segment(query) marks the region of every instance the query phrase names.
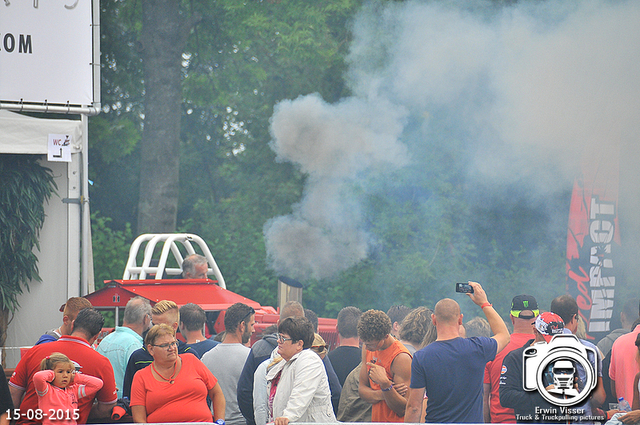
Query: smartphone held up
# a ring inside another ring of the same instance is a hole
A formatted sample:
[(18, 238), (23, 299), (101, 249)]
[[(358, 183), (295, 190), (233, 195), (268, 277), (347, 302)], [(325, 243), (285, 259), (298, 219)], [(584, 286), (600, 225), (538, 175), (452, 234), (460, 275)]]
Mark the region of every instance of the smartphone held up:
[(468, 283), (456, 283), (456, 292), (463, 293), (473, 293), (474, 291), (472, 286)]

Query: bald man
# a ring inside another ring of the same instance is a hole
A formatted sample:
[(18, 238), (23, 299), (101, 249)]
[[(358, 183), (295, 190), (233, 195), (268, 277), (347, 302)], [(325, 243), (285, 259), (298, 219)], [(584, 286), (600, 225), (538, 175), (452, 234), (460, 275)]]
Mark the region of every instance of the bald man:
[(494, 334), (492, 338), (484, 337), (462, 338), (459, 333), (463, 318), (458, 303), (451, 299), (443, 299), (436, 304), (432, 320), (437, 330), (437, 340), (415, 354), (412, 362), (410, 391), (404, 419), (405, 423), (419, 423), (425, 391), (428, 399), (425, 423), (483, 423), (483, 380), (486, 363), (491, 360), (508, 344), (510, 339), (508, 330), (502, 319), (487, 300), (487, 296), (481, 285), (475, 282), (469, 282), (474, 289), (473, 293), (467, 294), (475, 304), (481, 308)]

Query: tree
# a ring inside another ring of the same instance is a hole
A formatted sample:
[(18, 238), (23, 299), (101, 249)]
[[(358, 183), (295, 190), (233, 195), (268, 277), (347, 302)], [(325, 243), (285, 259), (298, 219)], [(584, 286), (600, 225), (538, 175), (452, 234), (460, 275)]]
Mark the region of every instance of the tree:
[[(248, 130), (259, 144), (265, 143), (269, 137), (267, 124), (271, 109), (276, 100), (318, 90), (317, 81), (330, 99), (337, 100), (345, 86), (338, 76), (343, 71), (347, 32), (345, 23), (359, 2), (350, 0), (317, 5), (299, 1), (263, 2), (242, 4), (235, 1), (208, 1), (178, 2), (144, 1), (138, 9), (135, 3), (106, 0), (103, 4), (103, 53), (105, 65), (103, 80), (104, 102), (109, 112), (117, 114), (117, 122), (136, 122), (135, 114), (144, 115), (145, 124), (139, 149), (140, 186), (136, 193), (120, 199), (128, 203), (137, 197), (137, 228), (139, 232), (175, 230), (176, 210), (180, 221), (188, 214), (195, 202), (187, 202), (204, 187), (200, 182), (191, 182), (190, 170), (194, 168), (194, 162), (205, 163), (202, 169), (214, 182), (205, 187), (205, 197), (215, 187), (218, 194), (225, 194), (224, 183), (208, 171), (233, 158), (226, 157), (232, 151), (238, 152), (247, 148), (242, 139)], [(97, 207), (109, 215), (120, 214), (97, 198)], [(123, 155), (127, 155), (131, 144), (117, 135), (109, 140), (124, 141)], [(196, 151), (195, 156), (179, 154), (186, 147)], [(145, 87), (143, 108), (139, 91), (141, 80)], [(186, 177), (179, 180), (178, 161), (182, 164)], [(137, 161), (130, 161), (124, 172), (129, 174)], [(188, 120), (187, 131), (181, 131), (181, 120)], [(110, 163), (123, 165), (120, 157), (115, 156)], [(104, 198), (109, 197), (107, 191), (98, 187)], [(108, 173), (101, 173), (104, 182), (110, 178)], [(119, 152), (112, 142), (109, 152)], [(93, 129), (101, 118), (91, 120)], [(114, 223), (123, 225), (120, 219), (114, 217)]]
[(180, 12), (180, 2), (173, 0), (142, 0), (142, 26), (141, 37), (145, 90), (145, 122), (140, 151), (140, 191), (138, 217), (138, 233), (148, 232), (163, 233), (175, 231), (177, 216), (179, 185), (180, 129), (182, 93), (181, 86), (181, 60), (190, 27)]

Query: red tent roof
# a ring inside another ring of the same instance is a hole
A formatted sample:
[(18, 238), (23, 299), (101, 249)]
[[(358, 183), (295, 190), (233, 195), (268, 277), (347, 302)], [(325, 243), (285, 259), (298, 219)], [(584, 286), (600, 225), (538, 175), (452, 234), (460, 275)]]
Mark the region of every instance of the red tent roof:
[(219, 310), (225, 310), (231, 305), (237, 302), (242, 302), (258, 310), (262, 308), (259, 303), (218, 286), (215, 281), (207, 279), (199, 279), (187, 281), (165, 279), (161, 280), (113, 280), (106, 282), (107, 286), (86, 296), (95, 308), (106, 307), (124, 307), (129, 300), (136, 296), (141, 296), (149, 300), (152, 305), (163, 299), (174, 301), (179, 307), (189, 303), (196, 303), (206, 311)]

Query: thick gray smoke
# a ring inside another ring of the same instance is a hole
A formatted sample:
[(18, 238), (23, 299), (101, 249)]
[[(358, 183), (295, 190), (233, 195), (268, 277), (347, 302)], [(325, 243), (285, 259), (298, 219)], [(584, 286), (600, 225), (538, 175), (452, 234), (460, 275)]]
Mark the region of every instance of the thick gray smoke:
[(353, 184), (376, 170), (395, 169), (407, 163), (407, 149), (398, 140), (403, 128), (404, 110), (383, 99), (369, 100), (353, 97), (331, 106), (314, 94), (292, 101), (282, 102), (277, 106), (272, 120), (273, 148), (278, 154), (278, 160), (295, 162), (309, 176), (303, 200), (295, 206), (293, 215), (276, 218), (267, 224), (265, 230), (267, 248), (275, 270), (299, 279), (328, 277), (353, 265), (365, 258), (368, 253), (369, 237), (362, 227), (363, 218)]
[(469, 166), (469, 175), (478, 180), (503, 184), (526, 179), (540, 194), (566, 190), (582, 159), (616, 155), (619, 146), (639, 145), (640, 131), (640, 1), (591, 1), (569, 2), (559, 1), (525, 2), (499, 8), (490, 2), (412, 1), (386, 4), (372, 3), (365, 6), (355, 21), (348, 80), (354, 96), (335, 105), (327, 104), (315, 94), (279, 104), (272, 119), (273, 148), (280, 160), (295, 163), (309, 176), (303, 199), (290, 216), (274, 218), (265, 227), (268, 254), (275, 270), (300, 278), (322, 278), (352, 266), (367, 256), (370, 239), (365, 230), (358, 197), (353, 192), (354, 185), (363, 185), (370, 173), (388, 172), (411, 162), (413, 149), (426, 141), (412, 139), (406, 130), (406, 122), (423, 120), (426, 126), (433, 113), (450, 121), (469, 137), (464, 142), (475, 152)]

